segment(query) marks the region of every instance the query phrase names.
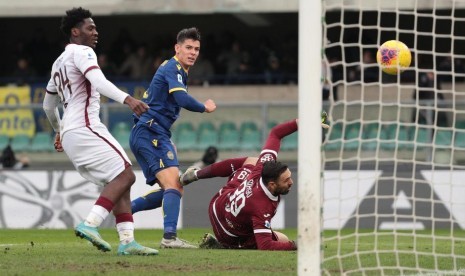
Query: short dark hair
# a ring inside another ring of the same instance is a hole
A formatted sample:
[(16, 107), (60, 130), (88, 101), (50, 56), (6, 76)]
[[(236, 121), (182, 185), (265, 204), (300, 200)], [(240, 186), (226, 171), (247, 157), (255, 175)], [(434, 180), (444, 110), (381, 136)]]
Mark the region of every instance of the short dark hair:
[(278, 161), (268, 161), (264, 162), (261, 174), (262, 179), (264, 184), (266, 185), (271, 181), (277, 182), (277, 181), (282, 173), (288, 169), (288, 165), (282, 163)]
[(78, 26), (83, 23), (86, 18), (90, 18), (93, 14), (88, 10), (81, 7), (77, 8), (74, 8), (66, 11), (66, 15), (62, 19), (60, 28), (63, 33), (69, 38), (71, 34), (71, 29)]
[(192, 27), (190, 28), (186, 28), (181, 30), (177, 35), (177, 43), (182, 43), (187, 39), (191, 39), (195, 41), (201, 41), (201, 36), (199, 31), (196, 27)]

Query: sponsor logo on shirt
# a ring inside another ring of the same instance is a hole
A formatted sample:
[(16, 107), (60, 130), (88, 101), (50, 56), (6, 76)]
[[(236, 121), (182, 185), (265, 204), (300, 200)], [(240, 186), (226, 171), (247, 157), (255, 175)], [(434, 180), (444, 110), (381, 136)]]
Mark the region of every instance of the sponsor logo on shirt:
[(234, 229), (234, 225), (230, 220), (226, 218), (226, 221), (229, 227), (233, 229)]
[(167, 153), (167, 157), (171, 160), (173, 160), (174, 159), (174, 155), (172, 151), (168, 151)]
[(88, 59), (93, 59), (93, 55), (90, 53), (88, 53)]
[(253, 180), (249, 180), (246, 185), (246, 191), (245, 189), (246, 198), (250, 198), (248, 197), (252, 196), (253, 192), (252, 190)]

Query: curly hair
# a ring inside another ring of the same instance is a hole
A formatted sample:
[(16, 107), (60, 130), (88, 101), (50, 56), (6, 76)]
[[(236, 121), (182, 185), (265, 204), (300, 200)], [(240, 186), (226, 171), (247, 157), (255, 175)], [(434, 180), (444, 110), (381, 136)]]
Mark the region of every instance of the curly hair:
[(60, 28), (63, 33), (69, 38), (71, 34), (71, 29), (75, 27), (79, 27), (83, 22), (85, 18), (90, 18), (92, 15), (90, 11), (81, 7), (77, 8), (74, 8), (66, 11), (66, 15), (62, 19)]
[(191, 39), (195, 41), (199, 41), (201, 40), (201, 36), (199, 31), (196, 27), (192, 27), (190, 28), (182, 29), (177, 35), (177, 43), (181, 44), (182, 43), (187, 39)]

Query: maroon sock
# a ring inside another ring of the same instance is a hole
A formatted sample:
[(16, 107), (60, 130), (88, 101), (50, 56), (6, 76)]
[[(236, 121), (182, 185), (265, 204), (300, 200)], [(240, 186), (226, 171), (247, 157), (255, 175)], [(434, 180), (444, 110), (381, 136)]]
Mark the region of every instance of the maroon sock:
[(133, 222), (133, 218), (132, 214), (128, 213), (122, 213), (120, 214), (115, 214), (116, 224), (123, 222)]
[(217, 177), (227, 177), (231, 175), (234, 171), (241, 167), (247, 158), (248, 157), (242, 157), (238, 158), (233, 158), (224, 160), (210, 165), (196, 172), (199, 179), (203, 179)]
[(95, 205), (97, 205), (101, 206), (107, 210), (109, 212), (111, 212), (114, 206), (114, 203), (110, 200), (107, 198), (103, 196), (100, 196), (95, 203)]

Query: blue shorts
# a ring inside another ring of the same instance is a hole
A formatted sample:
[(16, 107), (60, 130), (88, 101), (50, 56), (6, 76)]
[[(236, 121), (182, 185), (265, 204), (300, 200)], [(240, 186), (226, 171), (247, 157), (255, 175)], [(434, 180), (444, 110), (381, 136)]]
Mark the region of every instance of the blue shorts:
[(139, 123), (132, 129), (129, 142), (132, 151), (145, 176), (147, 184), (152, 185), (156, 183), (156, 174), (163, 169), (170, 167), (179, 167), (179, 164), (175, 147), (170, 138), (170, 133), (158, 125), (149, 126), (143, 123)]

